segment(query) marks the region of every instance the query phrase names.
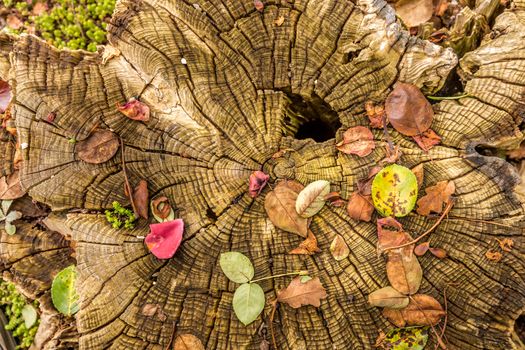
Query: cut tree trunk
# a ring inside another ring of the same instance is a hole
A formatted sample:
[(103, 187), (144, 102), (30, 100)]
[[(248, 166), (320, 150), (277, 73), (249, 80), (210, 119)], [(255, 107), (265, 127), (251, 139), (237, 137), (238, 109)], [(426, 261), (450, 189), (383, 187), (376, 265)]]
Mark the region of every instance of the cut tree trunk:
[[(257, 349), (267, 336), (270, 303), (255, 322), (244, 327), (232, 312), (232, 296), (237, 285), (228, 281), (217, 263), (221, 252), (240, 251), (253, 260), (257, 278), (305, 269), (320, 279), (328, 295), (319, 308), (280, 306), (274, 320), (278, 349), (372, 349), (379, 333), (392, 327), (379, 310), (366, 302), (369, 293), (387, 285), (384, 260), (376, 255), (376, 224), (352, 220), (343, 208), (325, 206), (310, 224), (323, 252), (310, 256), (287, 255), (302, 239), (274, 227), (263, 210), (267, 187), (255, 200), (248, 195), (248, 177), (259, 168), (271, 176), (271, 184), (281, 179), (294, 179), (304, 184), (321, 179), (330, 181), (332, 189), (348, 199), (360, 179), (385, 156), (385, 148), (377, 147), (371, 155), (361, 158), (336, 151), (335, 145), (347, 128), (368, 123), (364, 107), (365, 101), (383, 102), (397, 80), (414, 84), (426, 94), (437, 92), (459, 60), (452, 51), (412, 37), (401, 28), (391, 7), (382, 0), (337, 0), (265, 1), (262, 13), (249, 1), (119, 0), (109, 28), (110, 45), (97, 54), (55, 49), (33, 36), (0, 36), (0, 77), (10, 83), (14, 91), (13, 114), (23, 155), (21, 183), (33, 199), (48, 204), (53, 211), (85, 209), (86, 213), (71, 213), (64, 222), (70, 230), (76, 257), (81, 308), (76, 317), (80, 349), (166, 349), (174, 336), (190, 333), (198, 337), (207, 349)], [(519, 128), (524, 115), (525, 81), (525, 1), (519, 0), (497, 18), (490, 33), (476, 50), (466, 53), (458, 65), (469, 97), (435, 104), (432, 129), (442, 136), (442, 144), (425, 153), (411, 140), (390, 129), (393, 141), (401, 147), (403, 164), (409, 167), (425, 163), (425, 188), (442, 180), (455, 180), (456, 204), (431, 236), (432, 244), (444, 248), (450, 257), (440, 260), (427, 256), (419, 258), (424, 274), (421, 291), (444, 302), (442, 294), (447, 285), (448, 321), (444, 339), (451, 349), (518, 349), (513, 330), (514, 321), (525, 311), (524, 206), (513, 190), (519, 179), (512, 167), (502, 159), (483, 155), (482, 148), (516, 148), (524, 137)], [(134, 230), (112, 229), (103, 215), (87, 212), (110, 207), (113, 201), (127, 203), (121, 157), (123, 151), (131, 184), (146, 178), (152, 196), (166, 195), (185, 224), (184, 240), (177, 254), (170, 260), (155, 259), (142, 242), (149, 229), (144, 219)], [(35, 292), (59, 270), (58, 254), (65, 250), (64, 241), (50, 234), (37, 240), (30, 229), (18, 232), (19, 245), (2, 235), (2, 261), (13, 280)], [(102, 164), (85, 164), (75, 153), (77, 142), (86, 139), (95, 128), (110, 129), (121, 137), (126, 147)], [(146, 123), (129, 120), (115, 108), (135, 96), (151, 108), (151, 120)], [(401, 220), (406, 230), (416, 235), (431, 227), (436, 220), (412, 214)], [(488, 260), (484, 253), (497, 247), (496, 238), (512, 238), (515, 247), (498, 263)], [(338, 233), (351, 248), (348, 259), (334, 261), (328, 247)], [(276, 291), (290, 283), (289, 276), (261, 282), (268, 301), (276, 297)], [(146, 316), (141, 313), (145, 304), (158, 304), (166, 317)], [(29, 244), (55, 253), (33, 253)], [(271, 156), (284, 148), (293, 150), (276, 159)], [(382, 131), (373, 133), (378, 144), (384, 143)], [(116, 48), (121, 55), (107, 57)], [(0, 167), (9, 173), (9, 164)]]

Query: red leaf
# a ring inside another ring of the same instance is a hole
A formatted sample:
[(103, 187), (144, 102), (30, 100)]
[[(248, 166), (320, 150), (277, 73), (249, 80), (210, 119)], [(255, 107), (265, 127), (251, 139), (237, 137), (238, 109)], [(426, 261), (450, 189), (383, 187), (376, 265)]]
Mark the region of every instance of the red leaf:
[(269, 179), (269, 175), (268, 175), (261, 171), (255, 171), (250, 175), (249, 182), (249, 193), (250, 197), (254, 198), (258, 196), (266, 185)]
[(140, 180), (138, 185), (134, 189), (133, 199), (136, 207), (136, 211), (135, 215), (142, 217), (147, 220), (148, 218), (148, 213), (149, 195), (147, 186), (147, 182), (144, 180)]
[(375, 145), (372, 132), (367, 128), (362, 126), (359, 126), (348, 129), (343, 135), (343, 140), (336, 144), (336, 148), (340, 151), (346, 154), (354, 154), (363, 157), (369, 155), (375, 147)]
[(154, 224), (150, 224), (150, 232), (145, 239), (145, 243), (150, 251), (159, 259), (168, 259), (172, 257), (180, 246), (182, 239), (184, 228), (184, 223), (182, 219), (177, 219), (175, 220)]
[(134, 98), (131, 98), (128, 102), (122, 105), (117, 105), (118, 110), (129, 118), (133, 120), (141, 121), (145, 121), (145, 122), (149, 121), (150, 115), (150, 108), (145, 104), (141, 102)]
[(418, 245), (414, 248), (414, 252), (417, 256), (421, 256), (425, 254), (429, 249), (429, 243), (428, 241)]
[(413, 136), (413, 138), (419, 146), (422, 149), (426, 152), (427, 152), (434, 146), (440, 143), (441, 137), (435, 133), (432, 129), (428, 129), (428, 130), (419, 135), (417, 135)]
[(12, 96), (10, 87), (7, 82), (0, 80), (0, 113), (4, 113), (6, 110), (11, 100)]
[(374, 207), (372, 203), (371, 196), (363, 196), (357, 191), (352, 194), (347, 206), (347, 211), (350, 217), (356, 220), (359, 220), (369, 222), (371, 219), (372, 214), (374, 210)]

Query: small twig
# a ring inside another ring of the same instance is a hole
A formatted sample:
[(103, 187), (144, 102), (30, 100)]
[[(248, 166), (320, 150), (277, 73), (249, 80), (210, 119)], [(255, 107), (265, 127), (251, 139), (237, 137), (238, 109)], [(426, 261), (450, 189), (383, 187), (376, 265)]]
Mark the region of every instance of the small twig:
[(432, 232), (441, 222), (451, 209), (455, 201), (451, 200), (450, 200), (440, 217), (432, 227), (415, 239), (409, 242), (396, 246), (388, 247), (383, 249), (383, 252), (389, 250), (401, 248), (412, 245), (416, 243), (423, 238)]
[(173, 330), (171, 335), (170, 340), (165, 350), (170, 350), (171, 348), (171, 346), (173, 342), (176, 329), (176, 323), (177, 322), (173, 321)]
[(383, 131), (390, 149), (390, 152), (393, 153), (394, 151), (394, 144), (390, 135), (389, 134), (387, 126), (387, 121), (386, 112), (383, 117)]
[(127, 174), (125, 161), (124, 154), (124, 144), (123, 139), (119, 136), (121, 147), (121, 160), (122, 166), (125, 182), (125, 187), (128, 193), (133, 211), (135, 215), (136, 217), (138, 212), (134, 202), (132, 188), (131, 188)]
[[(440, 337), (443, 338), (446, 329), (448, 318), (448, 308), (447, 297), (446, 292), (448, 287), (453, 286), (458, 284), (447, 284), (444, 289), (443, 294), (445, 310), (445, 313), (443, 326)], [(436, 348), (437, 350), (437, 345)]]
[(308, 271), (306, 270), (303, 270), (299, 271), (287, 273), (276, 275), (269, 276), (253, 280), (249, 281), (249, 283), (259, 282), (260, 281), (270, 279), (287, 276), (294, 275), (302, 275), (300, 276), (308, 275)]

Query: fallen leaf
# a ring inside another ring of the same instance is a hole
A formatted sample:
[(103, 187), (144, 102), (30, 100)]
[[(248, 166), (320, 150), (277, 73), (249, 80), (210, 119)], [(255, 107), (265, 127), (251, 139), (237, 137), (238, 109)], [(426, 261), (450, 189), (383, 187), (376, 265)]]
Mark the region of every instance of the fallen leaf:
[(307, 185), (298, 195), (295, 205), (296, 212), (301, 216), (305, 218), (309, 218), (316, 214), (322, 209), (325, 204), (325, 197), (330, 191), (330, 182), (323, 180), (317, 180)]
[[(403, 231), (403, 227), (398, 221), (391, 217), (385, 217), (377, 220), (378, 248), (379, 251), (405, 243), (409, 241), (407, 235)], [(393, 231), (384, 229), (384, 227), (389, 227), (396, 228), (398, 231)]]
[(130, 119), (138, 121), (142, 121), (147, 122), (150, 118), (150, 109), (147, 105), (132, 97), (130, 100), (122, 105), (117, 105), (118, 110)]
[(402, 134), (408, 136), (414, 136), (422, 133), (429, 129), (432, 122), (434, 113), (430, 104), (418, 87), (412, 84), (397, 82), (393, 90), (386, 99), (385, 106), (385, 111), (390, 122), (395, 129)]
[(311, 305), (319, 308), (322, 299), (326, 298), (327, 294), (318, 277), (316, 277), (304, 283), (301, 282), (301, 276), (296, 276), (286, 288), (277, 293), (277, 301), (287, 304), (293, 308), (298, 308), (305, 305)]
[(416, 203), (418, 193), (417, 180), (414, 174), (407, 168), (401, 165), (393, 164), (382, 169), (374, 178), (372, 185), (372, 201), (375, 208), (382, 216), (393, 216), (400, 217), (408, 215), (414, 207)]
[(330, 246), (330, 250), (335, 260), (338, 261), (345, 259), (349, 256), (350, 251), (348, 246), (344, 239), (341, 235), (336, 235)]
[(257, 11), (262, 12), (264, 11), (264, 5), (262, 1), (260, 0), (254, 0), (254, 7), (255, 7)]
[(451, 195), (455, 193), (455, 185), (453, 181), (439, 181), (435, 186), (430, 186), (425, 189), (426, 195), (420, 198), (417, 202), (418, 207), (416, 212), (420, 215), (428, 216), (430, 212), (441, 213), (443, 209), (443, 204), (448, 204), (451, 199)]
[(330, 203), (330, 205), (331, 205), (335, 207), (341, 207), (346, 204), (346, 201), (342, 199), (339, 192), (329, 192), (324, 198), (324, 200)]
[[(404, 294), (413, 294), (417, 292), (421, 284), (423, 273), (417, 258), (413, 251), (414, 247), (413, 244), (405, 247), (387, 251), (387, 260), (386, 267), (387, 277), (390, 283), (395, 289)], [(405, 232), (407, 239), (411, 239), (409, 235)]]
[(147, 182), (144, 180), (140, 180), (137, 186), (135, 187), (133, 197), (136, 208), (136, 212), (135, 213), (136, 217), (141, 217), (147, 220), (148, 218), (148, 213), (149, 195), (147, 186)]
[(403, 309), (399, 310), (387, 308), (383, 309), (383, 315), (398, 327), (404, 327), (405, 325), (414, 326), (432, 326), (437, 325), (442, 317), (446, 314), (439, 302), (431, 296), (422, 294), (418, 294), (411, 297), (408, 306)]
[(375, 145), (372, 132), (368, 128), (361, 126), (350, 128), (344, 132), (343, 136), (343, 140), (336, 144), (336, 148), (340, 151), (346, 154), (354, 154), (360, 157), (363, 157), (369, 155), (375, 147)]
[(428, 338), (428, 328), (424, 327), (409, 327), (405, 328), (395, 328), (390, 330), (383, 338), (381, 343), (382, 349), (387, 350), (423, 350), (427, 344)]
[(76, 290), (76, 285), (77, 271), (75, 265), (70, 265), (62, 270), (54, 277), (51, 288), (51, 296), (54, 307), (63, 314), (67, 316), (71, 316), (80, 310), (79, 300), (79, 296)]
[(487, 259), (492, 261), (497, 262), (501, 261), (502, 257), (503, 257), (501, 253), (499, 252), (488, 250), (485, 254), (485, 255)]
[(9, 85), (7, 82), (0, 80), (0, 114), (5, 112), (7, 109), (11, 101), (12, 97), (11, 90)]
[(442, 42), (448, 39), (449, 37), (449, 33), (447, 28), (442, 28), (438, 30), (431, 33), (428, 39), (431, 42), (437, 44)]
[(424, 242), (418, 245), (414, 248), (414, 252), (417, 256), (421, 256), (425, 254), (429, 249), (429, 242), (427, 241), (428, 242)]
[(316, 238), (312, 231), (308, 229), (308, 235), (306, 239), (307, 240), (302, 241), (298, 247), (290, 251), (288, 254), (299, 255), (312, 255), (316, 253), (321, 251), (318, 247)]
[(21, 314), (24, 321), (24, 326), (25, 324), (26, 329), (30, 329), (36, 322), (38, 318), (37, 312), (35, 308), (30, 304), (26, 304), (22, 309)]
[(235, 291), (232, 302), (234, 311), (238, 319), (245, 325), (252, 323), (259, 316), (263, 309), (266, 301), (263, 289), (256, 283), (245, 283), (238, 287)]
[(180, 246), (182, 239), (184, 228), (184, 223), (182, 219), (176, 219), (176, 220), (149, 225), (150, 229), (150, 233), (146, 236), (145, 243), (149, 250), (159, 259), (168, 259), (172, 257)]
[(6, 23), (8, 27), (15, 30), (20, 29), (23, 25), (23, 21), (15, 14), (9, 14), (6, 19)]
[(159, 307), (159, 305), (157, 304), (145, 304), (142, 309), (141, 314), (147, 317), (151, 317), (151, 316), (155, 315)]
[(12, 174), (0, 178), (0, 199), (4, 200), (15, 199), (22, 197), (26, 192), (22, 189), (20, 179), (20, 174), (19, 170), (15, 170)]
[(413, 136), (413, 138), (421, 149), (427, 152), (434, 146), (440, 143), (441, 139), (441, 137), (435, 133), (432, 129), (429, 129), (422, 133), (423, 134)]
[(384, 123), (389, 121), (385, 117), (386, 115), (384, 107), (382, 104), (376, 105), (371, 101), (367, 101), (365, 104), (365, 109), (368, 117), (370, 121), (370, 128), (376, 128), (381, 129), (384, 127)]
[(182, 334), (176, 337), (174, 345), (173, 350), (203, 350), (205, 349), (200, 339), (195, 336), (196, 335), (190, 334)]
[(385, 145), (386, 151), (386, 157), (380, 161), (380, 165), (396, 163), (399, 159), (401, 156), (400, 148), (399, 145), (395, 145), (393, 150), (392, 151), (389, 145), (387, 145), (386, 147)]
[(375, 176), (382, 168), (381, 166), (375, 166), (371, 168), (370, 167), (368, 175), (366, 178), (358, 180), (357, 183), (358, 192), (363, 196), (367, 196), (371, 195), (372, 191), (371, 190), (373, 180)]
[(368, 301), (370, 305), (378, 307), (386, 307), (394, 309), (398, 309), (406, 307), (409, 303), (409, 298), (405, 295), (399, 292), (391, 286), (387, 286), (371, 293), (368, 297)]
[(285, 19), (284, 16), (279, 16), (274, 22), (275, 25), (279, 27), (283, 24)]
[(440, 17), (444, 15), (450, 4), (450, 0), (439, 0), (437, 4), (434, 8), (433, 14), (439, 17)]
[(447, 253), (444, 249), (440, 248), (438, 248), (430, 247), (429, 250), (433, 255), (440, 259), (443, 259), (447, 257)]
[(420, 189), (423, 184), (424, 178), (424, 164), (422, 163), (412, 168), (411, 170), (417, 179), (418, 189)]
[(399, 16), (405, 25), (409, 28), (418, 26), (421, 24), (426, 22), (431, 19), (434, 9), (432, 0), (401, 0), (394, 3), (394, 7), (396, 11), (397, 16)]
[(374, 207), (372, 203), (372, 199), (370, 195), (366, 196), (361, 195), (358, 191), (354, 192), (349, 200), (347, 207), (347, 211), (349, 215), (352, 219), (364, 221), (368, 222), (371, 220), (372, 214), (374, 210)]
[(219, 262), (221, 268), (226, 277), (232, 281), (238, 283), (247, 283), (253, 278), (254, 274), (254, 269), (253, 265), (250, 260), (247, 256), (239, 252), (227, 252), (221, 254)]
[(514, 242), (513, 240), (509, 238), (505, 238), (501, 240), (500, 240), (496, 238), (502, 250), (507, 252), (511, 252)]
[(157, 221), (158, 222), (170, 221), (174, 219), (175, 214), (169, 202), (168, 198), (164, 196), (161, 196), (151, 200), (150, 205), (152, 214)]
[(110, 131), (102, 129), (96, 129), (87, 139), (77, 142), (75, 145), (75, 150), (79, 158), (84, 161), (91, 164), (98, 164), (103, 163), (111, 159), (116, 153), (119, 147), (119, 141), (117, 135)]
[(255, 171), (250, 175), (249, 180), (249, 193), (250, 197), (254, 198), (258, 196), (261, 192), (268, 182), (270, 177), (268, 175), (261, 171)]
[(101, 60), (102, 65), (104, 65), (110, 60), (115, 57), (118, 57), (121, 53), (122, 52), (118, 49), (110, 45), (105, 45), (103, 50)]
[(296, 201), (299, 193), (304, 187), (299, 183), (294, 181), (282, 181), (277, 184), (274, 189), (267, 194), (265, 200), (265, 210), (270, 220), (274, 226), (287, 232), (294, 233), (306, 238), (307, 236), (308, 220), (298, 215), (295, 208)]

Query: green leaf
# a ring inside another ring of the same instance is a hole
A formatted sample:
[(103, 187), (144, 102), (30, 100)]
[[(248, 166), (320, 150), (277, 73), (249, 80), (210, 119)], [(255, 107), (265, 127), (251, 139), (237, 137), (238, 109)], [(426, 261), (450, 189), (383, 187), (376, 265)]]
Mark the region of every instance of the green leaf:
[(26, 304), (21, 311), (24, 322), (27, 329), (31, 328), (36, 322), (37, 320), (37, 314), (36, 310), (32, 305), (28, 304)]
[(4, 227), (7, 234), (12, 235), (14, 235), (16, 232), (16, 226), (7, 221), (5, 223), (5, 227)]
[(264, 292), (258, 284), (254, 283), (244, 283), (235, 292), (233, 298), (233, 309), (238, 319), (245, 325), (252, 323), (257, 318), (264, 308), (265, 302), (265, 297)]
[(330, 191), (330, 182), (323, 180), (319, 180), (313, 182), (309, 184), (299, 193), (295, 204), (296, 212), (304, 218), (309, 218), (316, 214), (322, 209), (326, 202), (325, 197)]
[(391, 216), (400, 217), (408, 215), (415, 205), (417, 200), (418, 188), (417, 179), (411, 170), (403, 166), (392, 164), (382, 169), (374, 178), (372, 185), (372, 198), (374, 206), (379, 213), (384, 216)]
[(14, 200), (2, 200), (1, 207), (2, 205), (2, 211), (4, 215), (7, 214), (8, 211), (13, 201)]
[(220, 257), (220, 266), (227, 278), (234, 282), (239, 283), (244, 283), (248, 282), (253, 278), (254, 274), (254, 268), (251, 262), (248, 257), (241, 253), (237, 252), (229, 252), (225, 253), (222, 253)]
[(396, 328), (391, 330), (387, 333), (385, 338), (382, 344), (384, 349), (399, 350), (423, 350), (426, 345), (428, 338), (428, 327), (409, 327), (405, 328)]
[(75, 314), (79, 309), (78, 301), (79, 297), (75, 289), (76, 275), (76, 269), (75, 265), (71, 265), (58, 273), (53, 281), (51, 291), (52, 300), (54, 305), (57, 310), (67, 316)]

